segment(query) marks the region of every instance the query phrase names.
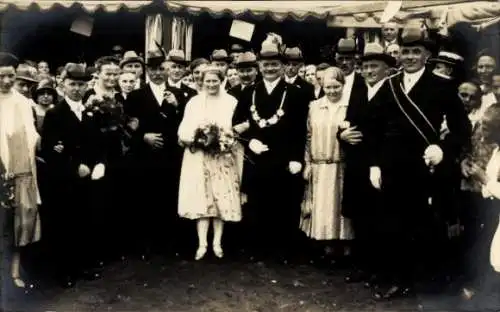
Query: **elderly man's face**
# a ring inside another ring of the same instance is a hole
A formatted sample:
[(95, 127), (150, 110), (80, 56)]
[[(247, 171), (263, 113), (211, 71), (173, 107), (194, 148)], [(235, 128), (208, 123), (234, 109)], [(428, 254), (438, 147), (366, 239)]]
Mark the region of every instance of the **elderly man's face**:
[(489, 56), (481, 56), (478, 60), (477, 62), (476, 69), (478, 76), (482, 83), (489, 83), (491, 82), (491, 78), (496, 68), (496, 61), (493, 57)]
[(343, 54), (337, 53), (335, 58), (337, 66), (343, 71), (344, 75), (349, 75), (354, 71), (356, 63), (355, 56), (354, 54)]
[(401, 47), (401, 55), (400, 59), (405, 71), (411, 73), (417, 72), (422, 69), (425, 65), (427, 61), (430, 56), (430, 52), (422, 46), (413, 46), (409, 47)]
[(147, 72), (148, 76), (150, 79), (154, 84), (161, 84), (165, 82), (166, 74), (167, 72), (166, 67), (166, 63), (162, 63), (154, 66), (148, 66), (147, 68)]
[(240, 68), (238, 69), (238, 73), (241, 83), (247, 85), (253, 83), (256, 79), (257, 75), (257, 71), (256, 67), (252, 67), (254, 66), (250, 67), (246, 67)]
[(273, 81), (280, 77), (282, 75), (283, 69), (283, 64), (281, 61), (277, 60), (263, 60), (259, 62), (259, 67), (261, 72), (264, 79), (268, 81)]
[(382, 35), (385, 40), (390, 42), (396, 39), (398, 34), (398, 29), (395, 25), (389, 24), (382, 26)]
[(362, 74), (366, 82), (370, 85), (374, 85), (383, 79), (387, 76), (388, 69), (388, 65), (384, 62), (379, 60), (369, 60), (362, 62)]

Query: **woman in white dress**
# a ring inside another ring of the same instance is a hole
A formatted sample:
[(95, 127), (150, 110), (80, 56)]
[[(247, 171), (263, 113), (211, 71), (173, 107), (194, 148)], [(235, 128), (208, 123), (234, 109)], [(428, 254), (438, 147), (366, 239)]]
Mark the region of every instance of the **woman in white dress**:
[(207, 235), (211, 219), (212, 221), (214, 234), (212, 247), (215, 255), (219, 258), (223, 258), (222, 239), (224, 221), (237, 222), (241, 220), (240, 185), (240, 156), (237, 150), (233, 153), (213, 156), (201, 150), (194, 150), (190, 148), (194, 141), (196, 129), (208, 124), (214, 124), (224, 129), (228, 132), (232, 132), (232, 118), (237, 103), (236, 99), (222, 90), (221, 85), (223, 78), (222, 72), (214, 67), (207, 67), (203, 72), (201, 78), (203, 82), (203, 92), (192, 98), (187, 104), (183, 118), (178, 131), (179, 141), (185, 148), (182, 165), (180, 183), (178, 212), (180, 217), (197, 220), (197, 231), (199, 242), (195, 257), (198, 261), (205, 256), (207, 249)]
[(338, 68), (332, 67), (325, 70), (323, 81), (323, 88), (325, 96), (311, 103), (309, 107), (308, 124), (308, 134), (306, 146), (304, 176), (306, 187), (302, 208), (300, 227), (305, 234), (312, 239), (318, 241), (347, 240), (352, 239), (352, 231), (349, 220), (341, 215), (342, 190), (343, 182), (343, 154), (337, 136), (338, 131), (344, 126), (348, 100), (342, 97), (342, 91), (345, 82), (343, 72)]
[[(40, 240), (41, 232), (38, 205), (41, 203), (37, 183), (35, 154), (39, 136), (36, 130), (31, 101), (13, 88), (16, 77), (15, 68), (18, 62), (16, 57), (7, 53), (0, 53), (0, 185), (0, 207), (3, 216), (2, 221), (3, 237), (8, 239), (4, 254), (9, 255), (12, 282), (16, 288), (26, 288), (26, 284), (20, 275), (21, 248)], [(8, 194), (14, 195), (9, 201)]]

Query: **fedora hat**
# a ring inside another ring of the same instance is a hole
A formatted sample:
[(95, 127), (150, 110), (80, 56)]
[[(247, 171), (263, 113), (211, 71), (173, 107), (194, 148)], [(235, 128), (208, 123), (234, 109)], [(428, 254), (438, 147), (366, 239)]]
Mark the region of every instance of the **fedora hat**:
[(384, 52), (384, 48), (378, 43), (367, 43), (364, 49), (363, 54), (361, 57), (361, 61), (364, 61), (377, 60), (385, 62), (389, 67), (395, 67), (397, 62), (395, 58), (385, 53)]
[(84, 82), (90, 81), (92, 77), (91, 76), (88, 71), (83, 65), (75, 63), (67, 63), (64, 70), (65, 72), (64, 78), (67, 79), (75, 80), (80, 81), (86, 81)]
[(19, 64), (19, 59), (14, 55), (10, 53), (6, 52), (0, 52), (0, 66), (5, 67), (9, 66), (13, 66), (15, 69)]
[(235, 65), (238, 68), (244, 68), (253, 67), (257, 65), (257, 58), (255, 54), (251, 52), (245, 52), (240, 54), (236, 60)]
[(17, 67), (16, 72), (16, 79), (20, 80), (24, 80), (24, 81), (37, 83), (39, 81), (37, 75), (38, 75), (37, 70), (36, 68), (31, 66), (27, 64), (21, 64)]
[(170, 50), (167, 56), (167, 60), (171, 62), (176, 63), (181, 65), (186, 66), (188, 62), (186, 60), (184, 51), (177, 49), (172, 49), (174, 50)]
[(260, 52), (259, 57), (260, 60), (278, 60), (283, 61), (283, 56), (280, 52), (278, 44), (268, 40), (266, 40), (262, 43)]
[(401, 42), (400, 46), (403, 47), (422, 46), (428, 50), (432, 50), (434, 47), (434, 41), (430, 40), (427, 32), (424, 28), (417, 25), (413, 25), (404, 28), (401, 35)]
[(232, 61), (232, 58), (228, 56), (228, 53), (223, 49), (217, 49), (212, 52), (211, 57), (210, 56), (211, 61), (221, 61), (229, 63)]
[(46, 91), (50, 93), (53, 97), (53, 101), (57, 101), (58, 94), (51, 79), (42, 79), (37, 85), (33, 86), (32, 91), (32, 98), (36, 101), (37, 96), (44, 91)]
[(120, 62), (119, 64), (120, 68), (129, 63), (137, 63), (135, 62), (141, 63), (142, 66), (144, 66), (144, 61), (142, 57), (138, 56), (136, 52), (134, 51), (128, 51), (124, 53), (123, 58)]
[(153, 51), (148, 51), (146, 55), (146, 65), (155, 67), (156, 66), (160, 66), (166, 59), (166, 57), (162, 50), (151, 50)]
[(437, 57), (435, 58), (430, 59), (429, 62), (437, 63), (441, 63), (448, 64), (454, 66), (463, 62), (464, 62), (464, 58), (460, 55), (457, 53), (450, 51), (445, 51), (443, 50), (439, 52)]
[(245, 51), (244, 47), (240, 44), (232, 44), (230, 49), (231, 53), (234, 53), (245, 52)]
[(301, 62), (305, 59), (303, 59), (302, 51), (297, 47), (293, 47), (291, 48), (286, 48), (284, 52), (284, 58), (288, 61), (292, 61)]
[(337, 53), (342, 54), (349, 54), (353, 55), (357, 53), (357, 48), (355, 40), (350, 38), (346, 39), (347, 38), (342, 38), (338, 41), (337, 48)]

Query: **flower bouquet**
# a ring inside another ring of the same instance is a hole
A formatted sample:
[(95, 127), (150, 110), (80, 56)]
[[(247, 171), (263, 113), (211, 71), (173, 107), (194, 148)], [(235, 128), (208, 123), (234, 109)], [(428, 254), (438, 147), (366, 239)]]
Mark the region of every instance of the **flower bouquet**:
[(190, 147), (191, 151), (201, 150), (207, 153), (212, 156), (217, 156), (225, 154), (232, 153), (236, 147), (237, 141), (235, 136), (233, 132), (228, 131), (214, 124), (207, 124), (196, 129), (193, 142)]

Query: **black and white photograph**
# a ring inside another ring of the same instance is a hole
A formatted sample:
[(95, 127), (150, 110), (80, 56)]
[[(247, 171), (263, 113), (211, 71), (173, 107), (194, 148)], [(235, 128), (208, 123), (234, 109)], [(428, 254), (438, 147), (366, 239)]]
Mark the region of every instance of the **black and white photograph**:
[(86, 311), (153, 312), (383, 312), (500, 312), (500, 55), (500, 1), (451, 0), (307, 1), (81, 0), (0, 0), (0, 312), (82, 312)]

